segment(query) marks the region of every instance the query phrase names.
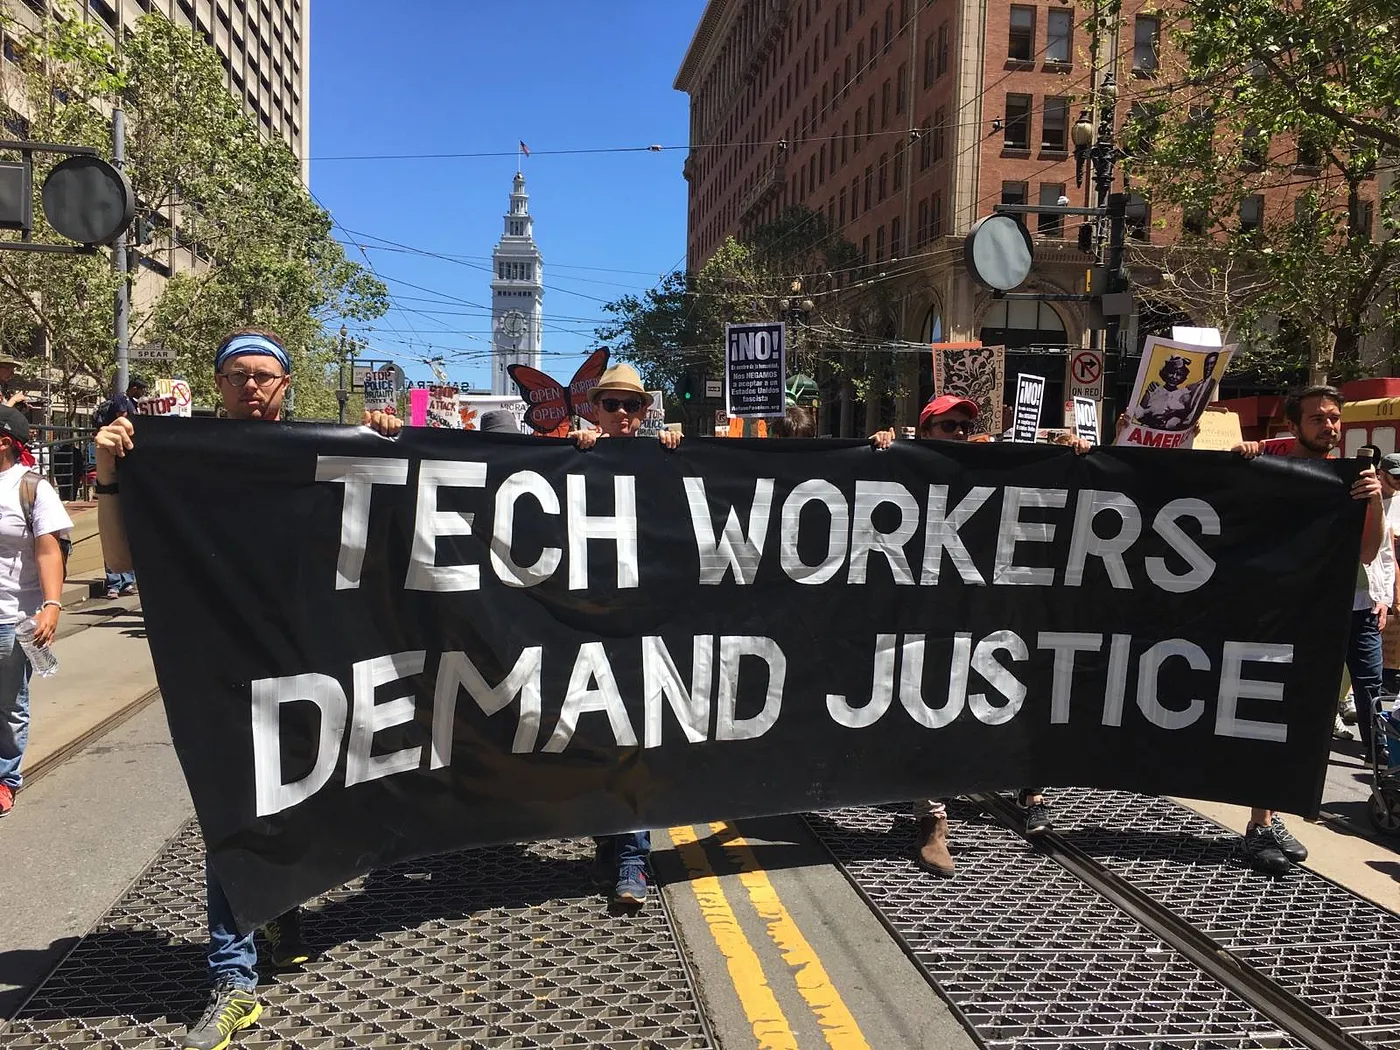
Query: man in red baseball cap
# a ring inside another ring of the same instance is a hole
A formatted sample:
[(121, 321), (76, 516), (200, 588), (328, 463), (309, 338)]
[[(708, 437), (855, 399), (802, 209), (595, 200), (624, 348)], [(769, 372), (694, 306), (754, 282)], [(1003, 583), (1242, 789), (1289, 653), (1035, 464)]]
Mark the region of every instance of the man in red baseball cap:
[[(978, 405), (972, 399), (946, 394), (932, 398), (920, 412), (917, 434), (921, 439), (968, 441), (979, 414)], [(945, 801), (940, 798), (916, 801), (913, 806), (920, 819), (917, 861), (925, 870), (943, 877), (951, 877), (956, 869), (948, 847), (948, 824)], [(1025, 814), (1025, 833), (1031, 836), (1045, 833), (1053, 827), (1041, 788), (1022, 788), (1017, 799)], [(893, 428), (871, 435), (876, 448), (888, 448), (896, 438)], [(1076, 438), (1071, 447), (1081, 455), (1091, 449), (1088, 442)]]

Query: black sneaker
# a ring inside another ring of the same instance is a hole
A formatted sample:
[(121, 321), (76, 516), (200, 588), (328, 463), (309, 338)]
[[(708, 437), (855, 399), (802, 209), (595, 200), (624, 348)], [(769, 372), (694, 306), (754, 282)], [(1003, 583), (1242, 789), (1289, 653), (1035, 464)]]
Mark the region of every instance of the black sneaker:
[(1306, 860), (1308, 856), (1308, 850), (1304, 845), (1288, 832), (1280, 816), (1273, 815), (1270, 826), (1279, 851), (1289, 860), (1294, 863), (1300, 863)]
[(1025, 805), (1025, 835), (1030, 836), (1036, 836), (1053, 830), (1053, 823), (1049, 814), (1048, 805), (1043, 801), (1030, 803)]
[(253, 991), (229, 986), (221, 986), (213, 989), (208, 1006), (197, 1022), (189, 1029), (182, 1043), (183, 1050), (222, 1050), (229, 1045), (236, 1033), (254, 1024), (260, 1016), (263, 1008)]
[(291, 968), (303, 965), (311, 959), (311, 954), (303, 938), (301, 921), (302, 915), (300, 908), (293, 908), (262, 927), (267, 942), (269, 959), (274, 968), (281, 969)]
[(1293, 869), (1294, 865), (1281, 849), (1272, 826), (1251, 825), (1247, 830), (1243, 847), (1246, 859), (1253, 869), (1262, 873), (1274, 875), (1285, 875)]

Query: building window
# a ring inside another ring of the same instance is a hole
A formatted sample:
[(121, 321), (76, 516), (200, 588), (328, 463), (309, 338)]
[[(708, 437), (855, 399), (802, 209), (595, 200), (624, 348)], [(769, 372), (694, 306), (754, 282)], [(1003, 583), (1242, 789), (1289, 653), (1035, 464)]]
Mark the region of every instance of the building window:
[(880, 124), (882, 131), (888, 127), (890, 114), (891, 90), (891, 83), (888, 79), (883, 82), (881, 93)]
[(867, 166), (864, 172), (863, 195), (863, 210), (868, 211), (872, 205), (873, 173), (873, 166)]
[(1255, 169), (1261, 169), (1266, 162), (1270, 137), (1257, 126), (1251, 125), (1244, 130), (1241, 142), (1241, 162), (1244, 167)]
[(897, 70), (896, 81), (896, 101), (895, 110), (896, 114), (904, 113), (907, 101), (907, 68), (906, 64), (901, 64)]
[(1022, 205), (1027, 204), (1027, 183), (1022, 181), (1002, 181), (1001, 204)]
[(855, 113), (854, 151), (859, 153), (863, 138), (863, 120), (864, 114), (863, 110), (858, 108)]
[(849, 54), (845, 57), (844, 66), (844, 80), (840, 95), (843, 99), (848, 96), (852, 78), (852, 60)]
[(1062, 152), (1067, 150), (1067, 136), (1069, 101), (1064, 97), (1047, 97), (1043, 114), (1041, 145), (1043, 149)]
[(1323, 152), (1317, 136), (1303, 131), (1298, 137), (1297, 165), (1304, 168), (1317, 169), (1321, 168), (1323, 159)]
[(938, 52), (935, 34), (930, 34), (926, 40), (924, 57), (923, 86), (926, 89), (930, 87), (937, 75), (937, 56)]
[(928, 238), (929, 204), (927, 200), (921, 200), (918, 205), (915, 239), (912, 245), (916, 250), (923, 247)]
[(1030, 6), (1012, 5), (1010, 9), (1008, 55), (1009, 60), (1031, 62), (1034, 56), (1035, 20), (1036, 9)]
[(1351, 230), (1369, 238), (1372, 234), (1374, 219), (1374, 203), (1369, 200), (1356, 200), (1354, 208), (1349, 209), (1349, 222)]
[(884, 52), (888, 53), (892, 44), (894, 32), (894, 14), (893, 5), (889, 4), (886, 9), (884, 19)]
[(935, 111), (934, 120), (933, 160), (937, 162), (945, 156), (946, 150), (947, 112), (946, 107), (940, 107)]
[(863, 264), (868, 266), (870, 261), (870, 237), (867, 233), (862, 239), (861, 250), (861, 260)]
[(903, 183), (903, 178), (904, 158), (905, 148), (902, 142), (896, 149), (894, 155), (894, 168), (892, 180), (892, 190), (897, 193), (902, 189)]
[(919, 158), (920, 172), (925, 171), (930, 167), (932, 159), (933, 130), (931, 120), (926, 120), (920, 130), (919, 141)]
[(846, 220), (846, 190), (843, 186), (838, 193), (838, 225), (844, 227)]
[(945, 22), (938, 27), (938, 50), (936, 75), (940, 77), (946, 73), (949, 67), (950, 49), (950, 37), (949, 24)]
[[(1052, 237), (1061, 237), (1063, 233), (1063, 215), (1042, 213), (1038, 217), (1037, 232), (1043, 236)], [(1057, 206), (1064, 195), (1065, 183), (1040, 183), (1039, 202), (1041, 206)]]
[(1003, 143), (1005, 149), (1026, 150), (1030, 149), (1030, 128), (1032, 96), (1020, 94), (1007, 94), (1006, 99), (1006, 114)]
[(847, 162), (848, 154), (848, 144), (850, 132), (850, 123), (847, 121), (842, 124), (841, 134), (840, 157), (840, 164), (843, 165)]
[(891, 220), (890, 229), (890, 255), (891, 261), (899, 258), (901, 252), (902, 228), (902, 220), (897, 217)]
[(1241, 233), (1247, 233), (1257, 231), (1262, 225), (1263, 199), (1262, 195), (1255, 194), (1244, 197), (1241, 201), (1239, 212), (1239, 223)]
[(887, 194), (889, 156), (887, 153), (880, 156), (878, 168), (877, 191), (877, 200), (882, 202), (886, 198)]
[(930, 239), (942, 237), (942, 191), (933, 194), (930, 206)]
[(1157, 17), (1139, 16), (1135, 19), (1134, 32), (1133, 71), (1138, 74), (1149, 75), (1155, 74), (1158, 67), (1158, 48), (1160, 21)]
[(851, 215), (852, 222), (856, 219), (859, 213), (860, 185), (860, 180), (859, 177), (852, 180), (850, 199)]
[(1047, 24), (1047, 40), (1045, 59), (1048, 63), (1070, 64), (1072, 61), (1073, 11), (1059, 8), (1053, 8), (1048, 11)]
[(862, 83), (865, 67), (865, 44), (863, 40), (857, 44), (856, 55), (856, 84)]
[(876, 231), (876, 238), (875, 261), (877, 264), (883, 262), (885, 257), (885, 228), (882, 224)]

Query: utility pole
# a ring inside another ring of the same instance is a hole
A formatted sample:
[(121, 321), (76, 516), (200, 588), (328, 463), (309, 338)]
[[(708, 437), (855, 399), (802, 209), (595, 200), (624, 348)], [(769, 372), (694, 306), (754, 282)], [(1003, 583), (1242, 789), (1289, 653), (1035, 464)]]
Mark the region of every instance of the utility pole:
[(347, 384), (347, 339), (348, 331), (346, 325), (341, 325), (340, 332), (338, 387), (336, 393), (338, 408), (338, 421), (342, 424), (346, 423), (347, 407), (349, 396)]
[[(114, 243), (113, 268), (118, 278), (114, 304), (114, 328), (117, 372), (116, 387), (112, 394), (125, 392), (129, 381), (129, 333), (130, 287), (127, 253), (127, 232), (124, 228)], [(124, 141), (125, 125), (123, 110), (119, 106), (114, 109), (112, 121), (113, 164), (119, 171), (124, 167), (125, 153)]]

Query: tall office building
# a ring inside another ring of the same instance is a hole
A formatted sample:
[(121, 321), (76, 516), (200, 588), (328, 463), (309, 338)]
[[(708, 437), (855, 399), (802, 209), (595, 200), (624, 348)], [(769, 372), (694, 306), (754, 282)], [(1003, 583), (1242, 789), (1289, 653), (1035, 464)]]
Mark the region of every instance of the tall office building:
[[(303, 183), (308, 179), (309, 135), (310, 0), (72, 0), (82, 18), (101, 27), (113, 41), (140, 16), (154, 13), (166, 16), (178, 25), (190, 26), (218, 53), (224, 68), (227, 85), (266, 138), (282, 138), (301, 163)], [(33, 28), (44, 11), (55, 6), (52, 0), (0, 0), (0, 6), (22, 26)]]
[(498, 395), (514, 394), (517, 389), (507, 370), (508, 366), (517, 363), (540, 369), (542, 361), (542, 257), (533, 239), (533, 220), (529, 212), (529, 199), (523, 174), (516, 172), (502, 235), (493, 251), (495, 275), (492, 281), (492, 393)]
[[(1027, 0), (1021, 4), (980, 0), (709, 0), (674, 83), (690, 96), (690, 151), (683, 171), (688, 182), (688, 264), (701, 266), (724, 240), (770, 221), (792, 204), (818, 211), (859, 250), (872, 275), (888, 280), (902, 302), (900, 339), (916, 342), (977, 340), (1009, 349), (1008, 372), (1037, 371), (1051, 379), (1051, 398), (1058, 395), (1067, 350), (1089, 344), (1088, 304), (1065, 301), (1006, 301), (971, 281), (962, 260), (963, 237), (995, 204), (1089, 203), (1090, 188), (1077, 187), (1072, 129), (1086, 111), (1097, 84), (1087, 24), (1093, 5), (1085, 0)], [(1116, 70), (1114, 106), (1119, 139), (1140, 98), (1162, 97), (1165, 24), (1156, 4), (1124, 0), (1117, 54), (1102, 46), (1100, 70)], [(1088, 258), (1075, 244), (1080, 219), (1028, 214), (1036, 254), (1032, 278), (1022, 290), (1067, 295), (1083, 292)], [(1131, 229), (1139, 258), (1178, 238), (1181, 216), (1160, 215)], [(1149, 288), (1138, 299), (1141, 333), (1189, 320), (1153, 301)], [(1241, 202), (1240, 223), (1257, 222), (1265, 199), (1256, 195)], [(921, 395), (931, 390), (927, 364), (916, 385)], [(1138, 285), (1148, 285), (1159, 273), (1144, 266)]]

